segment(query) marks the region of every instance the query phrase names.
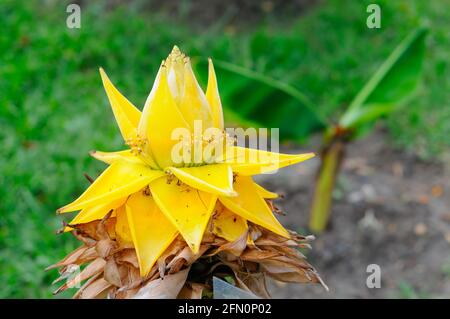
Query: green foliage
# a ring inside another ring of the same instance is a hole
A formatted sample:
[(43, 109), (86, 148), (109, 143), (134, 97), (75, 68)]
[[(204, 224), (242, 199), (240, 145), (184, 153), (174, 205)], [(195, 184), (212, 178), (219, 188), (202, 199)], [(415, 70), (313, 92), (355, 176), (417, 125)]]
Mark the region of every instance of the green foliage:
[(432, 298), (428, 292), (422, 291), (416, 289), (407, 282), (405, 281), (400, 281), (398, 285), (399, 294), (396, 297), (403, 299), (428, 299)]
[[(2, 285), (0, 297), (52, 297), (51, 281), (56, 277), (55, 271), (43, 272), (46, 267), (62, 258), (79, 244), (69, 234), (57, 236), (55, 232), (61, 227), (62, 218), (55, 215), (56, 209), (78, 196), (88, 184), (83, 175), (83, 171), (95, 178), (105, 166), (87, 156), (91, 149), (118, 150), (124, 147), (114, 121), (98, 72), (99, 65), (105, 67), (118, 87), (139, 106), (143, 104), (150, 87), (161, 57), (168, 53), (175, 40), (170, 28), (161, 28), (162, 22), (137, 18), (135, 13), (120, 8), (112, 12), (93, 6), (83, 11), (82, 29), (70, 30), (65, 27), (65, 4), (61, 1), (49, 7), (35, 2), (3, 1), (0, 7), (0, 21), (7, 32), (0, 38), (0, 50), (2, 57), (0, 72), (0, 140), (2, 147), (0, 162), (0, 278)], [(158, 38), (152, 38), (143, 30), (162, 29)], [(101, 21), (97, 18), (100, 12), (106, 12)], [(65, 219), (73, 218), (73, 214), (68, 214)]]
[[(219, 60), (215, 64), (221, 69), (220, 76), (225, 83), (231, 83), (222, 90), (222, 96), (224, 106), (236, 113), (243, 119), (250, 119), (264, 127), (280, 127), (281, 138), (299, 140), (320, 129), (328, 130), (334, 121), (328, 121), (321, 115), (321, 109), (313, 104), (308, 97), (287, 82), (283, 82), (237, 65)], [(425, 51), (425, 42), (426, 28), (418, 28), (411, 33), (398, 45), (355, 97), (339, 120), (339, 126), (348, 129), (357, 129), (382, 117), (396, 110), (415, 90), (419, 83)]]

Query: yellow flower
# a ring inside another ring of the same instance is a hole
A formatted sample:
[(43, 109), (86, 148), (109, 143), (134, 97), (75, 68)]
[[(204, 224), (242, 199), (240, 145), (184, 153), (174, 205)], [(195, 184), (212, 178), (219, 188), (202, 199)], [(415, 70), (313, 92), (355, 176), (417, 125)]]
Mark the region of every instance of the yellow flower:
[[(206, 94), (201, 89), (192, 70), (190, 60), (175, 47), (162, 63), (142, 113), (116, 89), (102, 68), (100, 72), (104, 86), (121, 133), (129, 149), (115, 152), (91, 152), (92, 156), (110, 165), (77, 200), (59, 209), (59, 213), (82, 210), (69, 225), (81, 224), (101, 219), (110, 212), (116, 217), (115, 231), (119, 241), (136, 249), (141, 276), (147, 275), (157, 260), (174, 239), (180, 234), (194, 253), (198, 252), (207, 225), (215, 211), (213, 233), (229, 241), (235, 241), (247, 228), (247, 221), (261, 226), (281, 236), (289, 238), (289, 234), (274, 216), (265, 199), (276, 198), (276, 194), (267, 191), (253, 181), (250, 176), (306, 160), (315, 155), (311, 153), (296, 155), (278, 154), (235, 146), (228, 147), (216, 77), (212, 63), (209, 59), (209, 73)], [(183, 157), (183, 161), (175, 161), (173, 151), (180, 140), (173, 137), (173, 132), (180, 129), (190, 132), (193, 139), (182, 140), (182, 145), (188, 146), (188, 157)], [(196, 144), (205, 148), (220, 145), (207, 157), (194, 155)], [(206, 136), (206, 131), (212, 128), (220, 133)], [(194, 132), (199, 121), (202, 127), (199, 134)], [(226, 148), (224, 153), (217, 151)], [(191, 154), (191, 146), (195, 146)]]

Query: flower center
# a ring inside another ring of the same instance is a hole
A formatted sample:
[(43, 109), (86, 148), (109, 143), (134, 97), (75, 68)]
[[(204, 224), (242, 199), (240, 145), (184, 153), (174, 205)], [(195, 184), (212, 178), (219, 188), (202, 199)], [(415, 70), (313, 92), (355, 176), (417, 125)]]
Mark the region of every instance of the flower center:
[[(174, 143), (171, 154), (170, 153), (172, 165), (176, 167), (196, 167), (210, 164), (223, 163), (229, 154), (229, 148), (235, 144), (235, 139), (225, 132), (216, 129), (212, 135), (207, 129), (203, 134), (187, 132), (179, 137)], [(125, 141), (130, 148), (132, 154), (141, 160), (152, 169), (159, 170), (165, 169), (157, 163), (156, 159), (153, 155), (149, 143), (148, 139), (138, 135)]]

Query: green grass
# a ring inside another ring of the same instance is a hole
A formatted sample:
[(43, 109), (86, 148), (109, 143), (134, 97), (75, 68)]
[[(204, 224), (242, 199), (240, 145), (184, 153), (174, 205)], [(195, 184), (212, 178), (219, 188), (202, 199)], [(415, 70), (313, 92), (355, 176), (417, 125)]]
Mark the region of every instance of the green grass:
[(407, 282), (405, 281), (401, 281), (398, 285), (398, 295), (395, 297), (402, 299), (429, 299), (431, 298), (430, 294), (425, 291), (420, 291), (416, 289)]
[(53, 213), (57, 208), (74, 199), (89, 184), (82, 175), (84, 171), (95, 177), (104, 168), (86, 155), (92, 149), (119, 150), (123, 145), (100, 81), (98, 67), (103, 66), (117, 86), (139, 107), (143, 105), (161, 60), (175, 43), (192, 56), (211, 56), (242, 65), (279, 79), (287, 80), (308, 95), (326, 116), (333, 116), (351, 99), (376, 67), (408, 31), (421, 20), (429, 20), (431, 27), (424, 88), (416, 100), (387, 120), (387, 125), (395, 142), (424, 156), (436, 157), (449, 145), (450, 124), (449, 89), (449, 61), (450, 37), (447, 22), (450, 18), (450, 11), (440, 8), (440, 1), (427, 2), (419, 0), (377, 1), (382, 4), (382, 30), (370, 30), (365, 27), (367, 1), (330, 1), (314, 9), (297, 21), (275, 22), (271, 18), (257, 26), (243, 29), (239, 26), (232, 28), (223, 19), (207, 29), (187, 25), (188, 18), (172, 19), (139, 10), (139, 0), (134, 5), (107, 10), (101, 1), (82, 9), (82, 29), (69, 30), (65, 26), (65, 3), (57, 1), (41, 2), (7, 0), (0, 3), (0, 17), (3, 33), (0, 39), (0, 141), (2, 148), (0, 163), (0, 277), (2, 284), (0, 297), (51, 297), (50, 283), (56, 277), (56, 272), (44, 273), (44, 268), (62, 257), (78, 245), (70, 235), (54, 235), (62, 220)]

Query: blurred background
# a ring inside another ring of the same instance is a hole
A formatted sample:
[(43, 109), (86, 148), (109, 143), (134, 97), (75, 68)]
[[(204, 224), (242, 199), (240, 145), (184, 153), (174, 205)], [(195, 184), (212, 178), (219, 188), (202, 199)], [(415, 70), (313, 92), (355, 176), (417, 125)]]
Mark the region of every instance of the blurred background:
[[(105, 167), (88, 156), (90, 150), (114, 151), (123, 147), (97, 68), (102, 66), (120, 90), (141, 109), (151, 87), (159, 65), (175, 44), (199, 62), (209, 57), (225, 61), (290, 85), (306, 96), (321, 115), (333, 123), (378, 67), (406, 35), (418, 25), (426, 24), (429, 28), (423, 65), (422, 83), (416, 95), (400, 110), (377, 122), (375, 128), (349, 146), (333, 194), (334, 203), (328, 228), (313, 243), (313, 249), (305, 253), (331, 289), (328, 293), (316, 286), (270, 283), (274, 298), (441, 298), (450, 296), (450, 27), (450, 0), (424, 1), (420, 0), (370, 1), (349, 0), (185, 1), (22, 1), (2, 0), (0, 4), (0, 142), (2, 149), (0, 165), (0, 298), (51, 298), (56, 271), (44, 272), (45, 267), (59, 260), (79, 245), (70, 234), (55, 235), (64, 218), (55, 215), (56, 209), (78, 196), (88, 184), (82, 173), (97, 176)], [(269, 189), (285, 194), (285, 199), (276, 203), (288, 214), (279, 220), (290, 228), (308, 235), (309, 208), (319, 158), (282, 170), (277, 175), (264, 175), (259, 178)], [(281, 148), (285, 151), (321, 151), (322, 135), (311, 130), (294, 139), (288, 137)], [(69, 29), (66, 25), (68, 3), (78, 3), (81, 8), (81, 29)], [(382, 272), (381, 289), (368, 289), (366, 284), (368, 264), (379, 264)], [(381, 29), (369, 29), (366, 24), (368, 4), (374, 2), (381, 6)], [(228, 118), (237, 123), (236, 110), (245, 103), (241, 95), (230, 94), (224, 101)], [(278, 103), (263, 98), (258, 100), (268, 118), (278, 113)], [(218, 67), (219, 89), (232, 92), (233, 82), (228, 82), (225, 72)], [(200, 62), (195, 70), (205, 79), (207, 69)], [(246, 92), (246, 99), (251, 99), (257, 88)], [(293, 118), (299, 115), (294, 110), (287, 115)]]

